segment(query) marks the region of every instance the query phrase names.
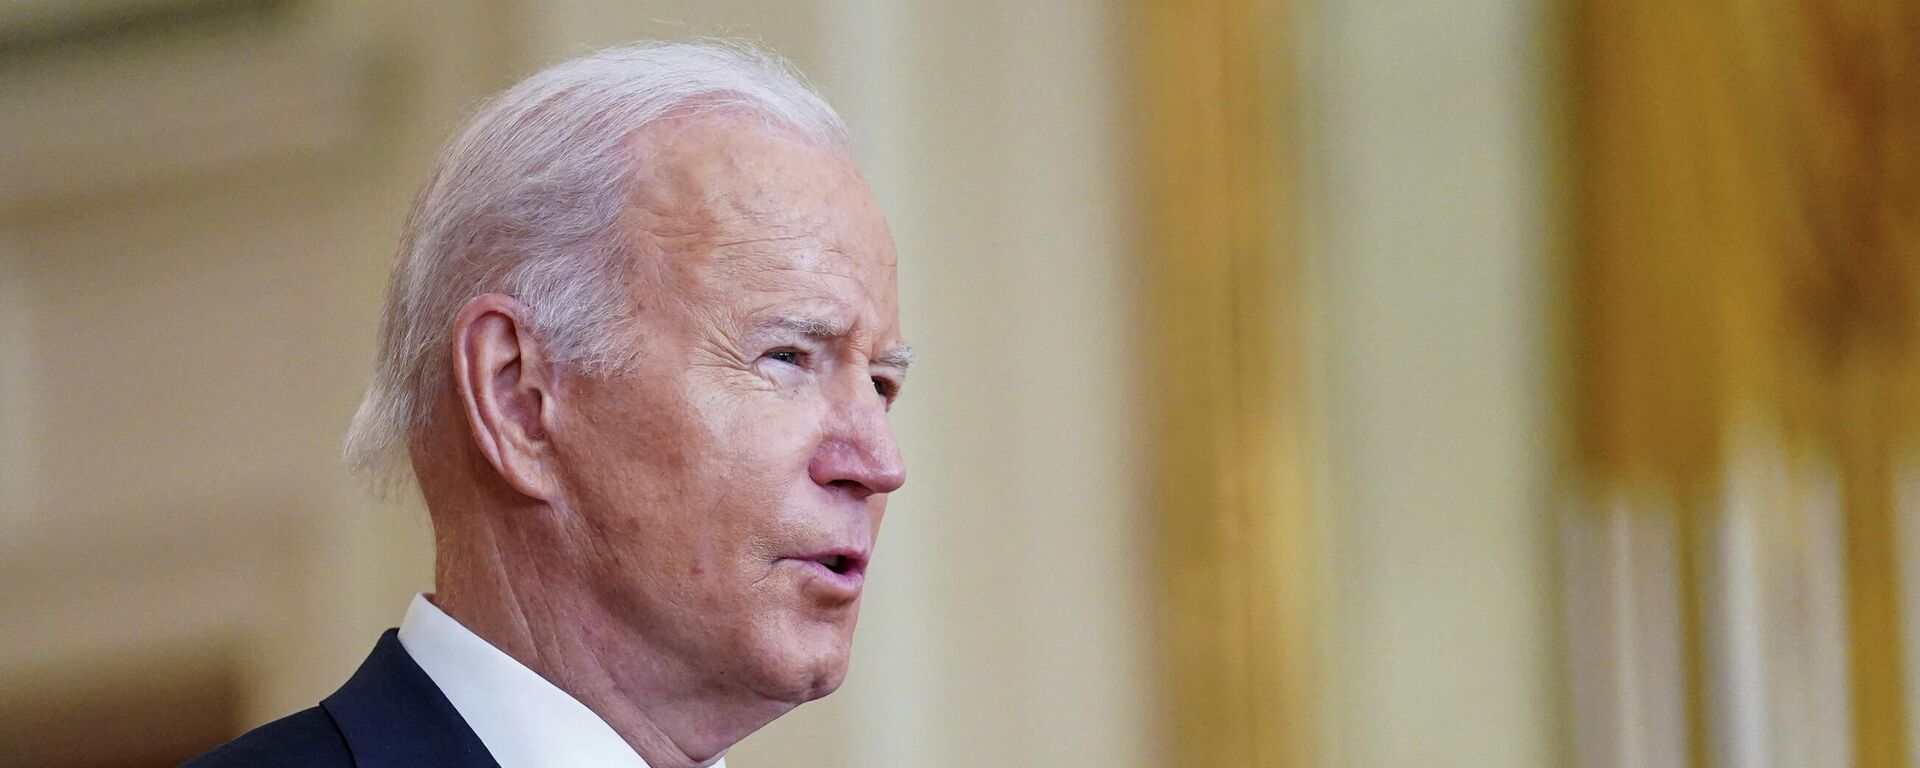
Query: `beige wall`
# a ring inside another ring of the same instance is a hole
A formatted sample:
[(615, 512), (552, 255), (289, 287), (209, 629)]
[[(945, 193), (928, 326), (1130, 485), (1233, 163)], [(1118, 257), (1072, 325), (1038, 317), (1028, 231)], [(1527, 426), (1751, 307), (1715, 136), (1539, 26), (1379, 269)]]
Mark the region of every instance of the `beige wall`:
[(395, 231), (423, 167), (464, 103), (499, 78), (471, 18), (441, 19), (428, 11), (343, 1), (312, 3), (272, 26), (225, 29), (183, 39), (162, 36), (30, 61), (5, 72), (0, 101), (4, 155), (49, 175), (10, 177), (0, 185), (0, 241), (8, 245), (4, 314), (25, 314), (0, 345), (0, 403), (17, 402), (26, 417), (1, 429), (23, 454), (0, 469), (21, 471), (32, 498), (0, 509), (0, 675), (16, 672), (48, 680), (164, 650), (213, 657), (245, 677), (243, 718), (254, 722), (307, 705), (339, 683), (425, 574), (425, 527), (416, 516), (367, 502), (338, 465), (337, 442), (369, 364), (374, 317)]
[(1359, 768), (1429, 766), (1532, 768), (1563, 763), (1563, 694), (1559, 684), (1549, 483), (1556, 456), (1552, 253), (1544, 6), (1517, 0), (1438, 4), (1317, 3), (1313, 6), (1308, 61), (1310, 221), (1318, 274), (1326, 434), (1334, 623), (1330, 630), (1334, 764)]
[[(530, 63), (641, 35), (714, 33), (762, 39), (790, 53), (844, 109), (902, 247), (905, 324), (923, 358), (897, 420), (912, 471), (883, 535), (852, 677), (840, 695), (803, 709), (740, 746), (734, 765), (1147, 765), (1154, 757), (1139, 475), (1130, 323), (1134, 292), (1125, 201), (1117, 15), (1102, 3), (802, 2), (461, 4), (483, 12), (458, 14), (344, 0), (312, 4), (299, 72), (339, 69), (321, 124), (267, 120), (238, 100), (231, 137), (197, 128), (144, 147), (82, 136), (58, 122), (36, 128), (49, 144), (3, 149), (72, 170), (51, 187), (0, 186), (0, 321), (0, 387), (0, 479), (7, 480), (0, 546), (0, 676), (32, 670), (37, 680), (182, 648), (227, 659), (246, 679), (249, 720), (307, 705), (337, 684), (427, 578), (427, 535), (415, 509), (368, 501), (337, 466), (337, 444), (369, 366), (374, 316), (398, 221), (429, 156), (466, 102)], [(154, 67), (175, 51), (119, 52), (83, 67), (170, 72), (152, 87), (188, 89), (242, 70), (207, 39), (197, 68)], [(57, 91), (65, 69), (49, 64), (2, 109), (35, 108), (19, 93)], [(146, 157), (164, 168), (128, 175)]]
[(28, 294), (22, 281), (23, 265), (18, 246), (9, 240), (0, 239), (0, 426), (0, 467), (0, 510), (22, 510), (8, 514), (0, 511), (0, 539), (16, 539), (25, 523), (25, 510), (33, 509), (32, 490), (27, 483), (32, 474), (27, 465), (33, 454), (27, 439), (31, 429), (29, 421), (32, 414), (27, 389), (30, 380), (25, 362), (30, 354), (27, 342), (31, 335), (31, 311), (27, 303)]

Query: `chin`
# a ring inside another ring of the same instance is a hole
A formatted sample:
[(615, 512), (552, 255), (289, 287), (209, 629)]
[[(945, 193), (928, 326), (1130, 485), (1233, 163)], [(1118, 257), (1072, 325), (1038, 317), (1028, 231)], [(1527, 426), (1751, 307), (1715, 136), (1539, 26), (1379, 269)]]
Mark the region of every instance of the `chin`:
[(803, 701), (810, 701), (819, 699), (831, 694), (837, 690), (843, 682), (849, 666), (843, 657), (826, 669), (818, 670), (812, 679), (812, 684), (806, 692)]
[(827, 696), (839, 688), (845, 678), (849, 665), (850, 638), (843, 637), (838, 631), (824, 632), (825, 627), (815, 627), (812, 633), (798, 631), (767, 638), (760, 671), (762, 693), (769, 698), (797, 705)]

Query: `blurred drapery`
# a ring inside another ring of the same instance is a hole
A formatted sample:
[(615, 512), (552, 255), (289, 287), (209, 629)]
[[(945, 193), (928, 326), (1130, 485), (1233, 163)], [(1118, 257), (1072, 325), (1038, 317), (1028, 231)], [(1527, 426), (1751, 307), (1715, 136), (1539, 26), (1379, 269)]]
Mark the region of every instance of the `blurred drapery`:
[(1913, 617), (1900, 598), (1916, 564), (1908, 548), (1920, 516), (1920, 5), (1900, 0), (1780, 0), (1668, 3), (1661, 0), (1576, 0), (1573, 141), (1576, 200), (1578, 487), (1566, 539), (1577, 748), (1583, 765), (1810, 766), (1910, 766)]
[(1296, 335), (1305, 316), (1291, 216), (1291, 167), (1281, 151), (1287, 142), (1285, 64), (1294, 47), (1273, 44), (1289, 31), (1280, 3), (1263, 0), (1138, 0), (1133, 7), (1138, 63), (1148, 276), (1152, 304), (1155, 440), (1158, 565), (1168, 576), (1160, 600), (1169, 749), (1178, 765), (1270, 767), (1314, 765), (1313, 639), (1317, 621), (1313, 536), (1304, 471), (1301, 348)]

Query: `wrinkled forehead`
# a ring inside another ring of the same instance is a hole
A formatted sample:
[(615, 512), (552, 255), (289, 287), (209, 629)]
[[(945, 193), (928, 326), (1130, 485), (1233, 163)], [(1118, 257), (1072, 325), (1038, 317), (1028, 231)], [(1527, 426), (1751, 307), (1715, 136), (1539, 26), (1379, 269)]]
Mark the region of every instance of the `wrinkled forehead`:
[(629, 215), (633, 233), (664, 287), (702, 293), (810, 293), (862, 306), (889, 322), (896, 312), (895, 279), (897, 256), (882, 213), (849, 156), (839, 148), (749, 115), (712, 114), (665, 119), (636, 134), (633, 147), (639, 169)]

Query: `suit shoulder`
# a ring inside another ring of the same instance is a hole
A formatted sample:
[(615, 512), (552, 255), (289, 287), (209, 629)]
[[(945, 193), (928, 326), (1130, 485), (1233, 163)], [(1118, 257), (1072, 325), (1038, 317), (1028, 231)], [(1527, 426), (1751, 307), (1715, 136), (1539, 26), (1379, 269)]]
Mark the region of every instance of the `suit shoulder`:
[(179, 768), (351, 768), (353, 761), (344, 738), (330, 716), (317, 706), (264, 725), (183, 764)]

